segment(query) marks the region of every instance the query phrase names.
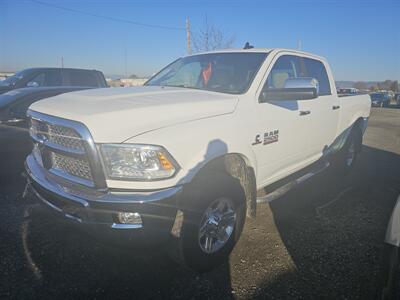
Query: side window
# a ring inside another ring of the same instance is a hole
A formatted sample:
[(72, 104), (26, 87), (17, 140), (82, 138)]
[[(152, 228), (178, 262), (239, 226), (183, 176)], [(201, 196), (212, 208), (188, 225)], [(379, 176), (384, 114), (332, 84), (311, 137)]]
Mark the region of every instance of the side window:
[(40, 86), (60, 86), (61, 84), (61, 75), (59, 71), (57, 70), (48, 70), (38, 74), (33, 78), (29, 81), (31, 82), (35, 82)]
[[(96, 87), (100, 86), (95, 75), (93, 72), (81, 70), (70, 70), (68, 71), (69, 79), (69, 84), (72, 86), (81, 86)], [(66, 72), (64, 71), (64, 73), (68, 73)]]
[(40, 73), (30, 80), (30, 82), (35, 82), (39, 85), (37, 86), (44, 86), (45, 84), (45, 75), (44, 73)]
[(268, 76), (264, 89), (273, 88), (283, 88), (287, 79), (291, 78), (304, 77), (304, 75), (301, 67), (302, 63), (299, 57), (290, 55), (284, 55), (279, 58), (275, 63), (273, 67)]
[(319, 94), (322, 96), (327, 95), (331, 95), (330, 83), (329, 80), (325, 67), (322, 62), (312, 59), (308, 58), (304, 58), (305, 65), (307, 70), (307, 75), (308, 77), (312, 77), (318, 80), (319, 84)]

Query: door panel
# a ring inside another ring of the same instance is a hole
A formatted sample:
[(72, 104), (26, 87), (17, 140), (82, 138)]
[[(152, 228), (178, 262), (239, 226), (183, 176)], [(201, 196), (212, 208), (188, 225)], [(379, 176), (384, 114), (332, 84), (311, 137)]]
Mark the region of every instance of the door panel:
[(311, 127), (307, 135), (311, 155), (323, 154), (326, 149), (332, 144), (336, 134), (340, 109), (338, 96), (332, 94), (329, 79), (325, 67), (321, 61), (309, 58), (304, 58), (304, 62), (306, 70), (307, 76), (317, 79), (319, 83), (319, 92), (320, 96), (316, 99), (303, 102), (306, 109), (310, 111), (310, 121)]
[(263, 103), (259, 105), (257, 116), (258, 139), (253, 144), (258, 162), (260, 179), (268, 179), (302, 166), (302, 163), (306, 161), (309, 156), (307, 144), (307, 137), (306, 132), (308, 128), (309, 119), (307, 116), (301, 117), (299, 111), (302, 110), (302, 101), (280, 101), (275, 103)]
[[(258, 174), (257, 179), (261, 185), (270, 180), (276, 178), (281, 178), (306, 165), (310, 157), (309, 149), (307, 141), (307, 132), (311, 130), (312, 125), (308, 114), (301, 116), (300, 112), (306, 110), (310, 101), (270, 101), (263, 103), (258, 103), (256, 110), (256, 125), (257, 131), (253, 147), (258, 163)], [(281, 55), (275, 62), (268, 76), (264, 85), (263, 90), (271, 88), (282, 88), (286, 80), (290, 78), (304, 77), (304, 71), (299, 57), (291, 55)]]

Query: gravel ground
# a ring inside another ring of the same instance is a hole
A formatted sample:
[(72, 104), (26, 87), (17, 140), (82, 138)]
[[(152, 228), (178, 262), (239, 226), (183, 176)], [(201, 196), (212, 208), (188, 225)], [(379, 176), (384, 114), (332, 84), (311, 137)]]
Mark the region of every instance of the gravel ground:
[(0, 167), (0, 298), (34, 299), (77, 298), (137, 298), (242, 299), (252, 298), (269, 299), (372, 299), (378, 285), (380, 257), (387, 222), (400, 190), (400, 109), (373, 109), (364, 144), (363, 151), (353, 171), (349, 176), (339, 179), (331, 177), (327, 172), (320, 174), (271, 203), (259, 205), (257, 220), (247, 220), (242, 237), (228, 261), (212, 272), (200, 275), (181, 268), (169, 260), (163, 249), (132, 250), (98, 241), (77, 230), (73, 225), (62, 223), (50, 217), (38, 204), (21, 199), (25, 181), (10, 165), (11, 159)]

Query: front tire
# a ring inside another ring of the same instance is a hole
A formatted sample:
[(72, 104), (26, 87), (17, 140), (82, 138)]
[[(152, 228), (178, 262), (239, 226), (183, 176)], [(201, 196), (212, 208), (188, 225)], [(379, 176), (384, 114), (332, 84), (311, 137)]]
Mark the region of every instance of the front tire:
[(201, 272), (209, 271), (227, 260), (229, 255), (233, 249), (240, 236), (244, 225), (246, 213), (246, 204), (244, 191), (238, 180), (226, 174), (219, 173), (217, 174), (213, 173), (193, 180), (184, 190), (182, 200), (183, 221), (180, 236), (176, 242), (172, 251), (172, 257), (179, 263), (196, 271)]

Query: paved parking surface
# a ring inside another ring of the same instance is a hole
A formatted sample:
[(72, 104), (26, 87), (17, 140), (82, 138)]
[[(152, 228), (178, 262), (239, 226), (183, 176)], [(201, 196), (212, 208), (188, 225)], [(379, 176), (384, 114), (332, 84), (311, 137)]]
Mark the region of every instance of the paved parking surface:
[(259, 205), (257, 220), (248, 220), (242, 236), (229, 261), (210, 273), (200, 275), (181, 268), (170, 261), (162, 249), (136, 250), (114, 245), (107, 245), (75, 230), (73, 226), (59, 222), (50, 217), (38, 205), (22, 200), (21, 195), (25, 182), (9, 163), (0, 167), (0, 298), (7, 297), (24, 299), (87, 298), (181, 298), (212, 299), (231, 298), (292, 299), (296, 298), (367, 299), (373, 298), (379, 277), (380, 252), (388, 219), (400, 190), (400, 109), (374, 108), (364, 142), (363, 152), (350, 176), (338, 179), (324, 172), (271, 203)]

